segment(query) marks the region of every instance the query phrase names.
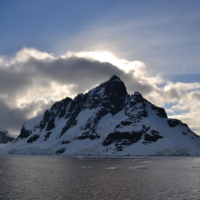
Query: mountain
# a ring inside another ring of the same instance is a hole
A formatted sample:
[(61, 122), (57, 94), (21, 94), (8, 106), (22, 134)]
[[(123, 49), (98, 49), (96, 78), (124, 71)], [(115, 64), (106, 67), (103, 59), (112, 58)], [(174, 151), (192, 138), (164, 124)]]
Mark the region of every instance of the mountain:
[(7, 131), (1, 128), (0, 129), (0, 144), (3, 144), (11, 142), (16, 139), (15, 138), (14, 136), (13, 136)]
[(1, 149), (1, 153), (6, 152), (20, 154), (50, 154), (73, 155), (200, 155), (200, 137), (191, 131), (187, 125), (176, 119), (169, 119), (164, 109), (156, 106), (145, 99), (139, 92), (135, 92), (133, 95), (129, 95), (124, 84), (119, 77), (114, 75), (108, 80), (85, 94), (78, 94), (74, 99), (66, 98), (54, 104), (51, 109), (46, 111), (43, 116), (39, 116), (30, 120), (23, 125), (20, 134), (14, 142)]

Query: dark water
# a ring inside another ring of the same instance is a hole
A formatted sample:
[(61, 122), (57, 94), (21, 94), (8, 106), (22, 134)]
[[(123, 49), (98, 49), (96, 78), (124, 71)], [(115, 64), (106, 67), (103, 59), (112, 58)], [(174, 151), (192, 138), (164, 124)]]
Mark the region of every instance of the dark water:
[[(200, 199), (200, 158), (191, 157), (145, 158), (122, 158), (114, 159), (103, 158), (99, 159), (91, 158), (83, 158), (85, 159), (48, 156), (2, 156), (0, 159), (0, 200), (14, 199), (12, 200), (23, 199), (31, 200), (34, 199), (50, 200), (63, 199), (100, 199), (117, 200), (128, 199), (155, 200), (169, 200)], [(128, 168), (137, 166), (145, 166), (147, 169), (130, 169)], [(116, 169), (105, 169), (109, 167), (116, 167)], [(149, 162), (143, 163), (145, 161)]]

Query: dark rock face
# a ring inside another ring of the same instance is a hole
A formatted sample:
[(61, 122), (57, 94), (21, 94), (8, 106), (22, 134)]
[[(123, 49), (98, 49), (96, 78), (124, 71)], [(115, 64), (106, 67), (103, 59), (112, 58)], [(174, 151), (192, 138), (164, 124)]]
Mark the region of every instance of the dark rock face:
[(56, 117), (57, 117), (61, 118), (65, 116), (67, 107), (68, 105), (72, 100), (72, 99), (67, 97), (67, 98), (64, 99), (59, 102), (56, 102), (52, 107), (50, 110), (45, 111), (44, 116), (42, 120), (39, 125), (40, 130), (44, 129), (46, 126), (46, 131), (49, 131), (56, 127), (55, 126), (54, 121)]
[(54, 153), (57, 155), (65, 152), (66, 148), (61, 148)]
[(159, 132), (155, 130), (151, 130), (150, 133), (147, 133), (144, 138), (144, 142), (145, 144), (153, 142), (155, 142), (159, 139), (162, 139), (164, 137), (162, 136), (161, 136)]
[(51, 132), (47, 132), (45, 135), (45, 140), (44, 138), (45, 142), (49, 137), (51, 134)]
[(15, 140), (15, 138), (10, 135), (9, 135), (8, 131), (1, 129), (0, 130), (0, 144), (3, 144), (11, 142)]
[(35, 141), (39, 138), (39, 135), (34, 134), (34, 135), (30, 137), (27, 141), (27, 143), (31, 143)]
[(17, 137), (16, 141), (21, 138), (21, 139), (29, 137), (32, 133), (32, 131), (25, 129), (24, 125), (21, 130), (20, 135)]
[(146, 134), (144, 140), (148, 142), (155, 142), (159, 139), (162, 139), (163, 137), (164, 136), (156, 135), (152, 135)]
[(167, 115), (164, 109), (156, 106), (152, 104), (151, 106), (152, 110), (155, 110), (157, 115), (162, 118), (167, 118)]
[(83, 140), (89, 138), (90, 140), (99, 139), (100, 137), (100, 135), (91, 135), (87, 134), (89, 135), (83, 133), (83, 134), (75, 139), (79, 140)]
[(180, 121), (175, 119), (170, 119), (167, 121), (169, 126), (171, 127), (175, 127), (179, 125), (180, 125)]
[(66, 116), (64, 117), (67, 119), (68, 119), (65, 126), (63, 127), (60, 137), (71, 127), (75, 125), (76, 125), (76, 118), (82, 109), (84, 105), (85, 101), (85, 96), (83, 94), (79, 94), (71, 103), (70, 107)]
[[(107, 83), (105, 87), (104, 98), (104, 99), (101, 104), (103, 108), (104, 107), (107, 110), (106, 115), (108, 112), (110, 113), (113, 115), (114, 115), (123, 109), (125, 101), (125, 100), (127, 93), (126, 88), (124, 84), (117, 76), (113, 76)], [(101, 113), (104, 114), (106, 113)]]
[[(142, 96), (140, 93), (136, 92), (135, 91), (134, 95), (128, 95), (127, 100), (125, 106), (125, 114), (130, 117), (129, 118), (130, 121), (128, 123), (132, 122), (132, 124), (137, 123), (141, 121), (143, 117), (147, 117), (148, 115), (147, 111), (146, 110), (146, 101)], [(138, 112), (135, 112), (136, 111)]]
[(71, 142), (67, 140), (65, 141), (64, 141), (60, 144), (69, 144)]
[(108, 146), (114, 143), (116, 147), (116, 150), (121, 151), (122, 151), (124, 147), (131, 145), (134, 143), (136, 143), (141, 140), (142, 137), (144, 137), (144, 141), (143, 144), (149, 144), (163, 138), (158, 132), (154, 130), (150, 130), (150, 127), (147, 127), (143, 125), (143, 127), (141, 131), (135, 132), (136, 131), (128, 132), (119, 132), (117, 131), (113, 133), (110, 133), (104, 141), (102, 145), (104, 146)]
[(117, 146), (122, 145), (120, 146), (125, 145), (130, 145), (139, 141), (142, 135), (142, 133), (140, 132), (117, 132), (113, 133), (110, 133), (104, 141), (103, 144), (103, 146), (107, 146), (115, 142), (116, 143), (115, 145)]

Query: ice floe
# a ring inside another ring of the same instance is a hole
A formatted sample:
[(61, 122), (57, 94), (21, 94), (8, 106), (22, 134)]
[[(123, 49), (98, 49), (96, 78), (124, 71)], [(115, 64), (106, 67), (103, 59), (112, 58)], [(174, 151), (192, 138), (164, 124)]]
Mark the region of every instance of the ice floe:
[(118, 168), (114, 167), (108, 167), (105, 169), (112, 170), (116, 170)]
[(129, 167), (129, 169), (148, 169), (144, 166), (137, 166), (135, 167)]
[(142, 161), (144, 162), (140, 162), (143, 163), (155, 163), (151, 161)]
[(94, 167), (92, 166), (82, 166), (80, 167), (84, 169), (85, 168), (89, 168), (90, 169)]
[(30, 174), (28, 173), (24, 173), (23, 176), (30, 176)]

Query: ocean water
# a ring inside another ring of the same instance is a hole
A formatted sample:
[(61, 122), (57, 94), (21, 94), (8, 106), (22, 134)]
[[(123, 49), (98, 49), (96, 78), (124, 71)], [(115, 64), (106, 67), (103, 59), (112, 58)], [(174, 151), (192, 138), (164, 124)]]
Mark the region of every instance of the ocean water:
[(122, 158), (104, 158), (82, 157), (72, 158), (74, 157), (44, 156), (16, 156), (0, 156), (0, 200), (5, 200), (9, 199), (18, 200), (16, 199), (25, 200), (60, 200), (67, 199), (80, 200), (84, 199), (121, 200), (169, 200), (185, 200), (200, 199), (200, 158), (196, 157), (138, 157), (134, 158), (130, 157)]

